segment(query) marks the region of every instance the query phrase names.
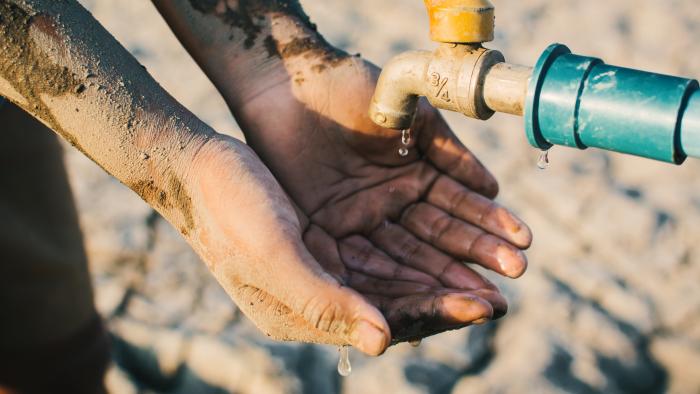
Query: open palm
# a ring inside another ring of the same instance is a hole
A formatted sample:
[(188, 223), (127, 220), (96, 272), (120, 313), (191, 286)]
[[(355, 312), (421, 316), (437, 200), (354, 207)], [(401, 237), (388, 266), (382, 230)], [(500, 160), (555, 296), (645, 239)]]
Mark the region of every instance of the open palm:
[(459, 141), (436, 111), (422, 103), (412, 131), (409, 154), (404, 157), (398, 154), (401, 134), (374, 126), (366, 114), (378, 72), (375, 67), (356, 58), (349, 58), (335, 67), (324, 69), (302, 69), (286, 81), (262, 92), (234, 111), (248, 142), (270, 169), (298, 207), (304, 228), (303, 241), (322, 267), (342, 284), (356, 290), (380, 310), (391, 327), (393, 342), (420, 338), (447, 330), (500, 317), (506, 312), (507, 304), (495, 286), (463, 262), (470, 262), (510, 277), (519, 277), (526, 269), (526, 259), (520, 250), (529, 246), (532, 236), (526, 225), (491, 200), (499, 190), (493, 177)]

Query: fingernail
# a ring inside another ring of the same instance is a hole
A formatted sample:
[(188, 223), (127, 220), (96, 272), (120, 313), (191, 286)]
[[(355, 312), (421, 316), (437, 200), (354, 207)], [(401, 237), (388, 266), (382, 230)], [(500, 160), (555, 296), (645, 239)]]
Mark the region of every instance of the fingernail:
[(514, 236), (513, 237), (519, 247), (524, 248), (529, 248), (532, 243), (532, 234), (529, 228), (522, 222), (518, 222), (517, 226), (517, 230), (513, 232)]
[(496, 258), (502, 271), (510, 278), (518, 278), (523, 274), (527, 265), (525, 255), (520, 251), (505, 245), (499, 245), (496, 254)]
[(488, 319), (492, 316), (493, 312), (492, 308), (488, 302), (477, 297), (471, 296), (466, 296), (462, 294), (446, 295), (442, 300), (444, 312), (451, 316), (455, 323), (469, 323), (483, 319)]
[(357, 323), (355, 328), (351, 335), (351, 342), (356, 348), (366, 354), (376, 356), (382, 354), (386, 347), (386, 336), (384, 332), (374, 325), (364, 320)]

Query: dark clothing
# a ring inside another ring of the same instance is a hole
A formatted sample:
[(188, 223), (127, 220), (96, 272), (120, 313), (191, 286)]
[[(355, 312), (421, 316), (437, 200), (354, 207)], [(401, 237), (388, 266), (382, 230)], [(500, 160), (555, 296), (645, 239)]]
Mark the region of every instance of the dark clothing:
[[(0, 109), (0, 386), (24, 388), (22, 392), (60, 392), (83, 393), (101, 392), (93, 386), (86, 391), (70, 385), (66, 380), (78, 379), (76, 383), (87, 385), (84, 374), (92, 374), (92, 379), (101, 381), (108, 358), (107, 336), (93, 305), (93, 297), (82, 236), (62, 156), (62, 150), (55, 134), (14, 105), (6, 101)], [(57, 391), (63, 386), (69, 391)]]

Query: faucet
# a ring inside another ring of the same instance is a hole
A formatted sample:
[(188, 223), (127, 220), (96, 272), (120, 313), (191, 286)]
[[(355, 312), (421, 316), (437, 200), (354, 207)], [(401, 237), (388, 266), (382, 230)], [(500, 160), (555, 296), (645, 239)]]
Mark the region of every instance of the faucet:
[(531, 145), (542, 150), (558, 145), (581, 149), (592, 147), (678, 164), (683, 163), (687, 157), (700, 158), (700, 86), (696, 80), (607, 65), (601, 59), (573, 54), (569, 48), (561, 44), (549, 45), (533, 67), (508, 64), (500, 51), (485, 48), (482, 44), (494, 40), (495, 8), (489, 0), (424, 0), (429, 15), (431, 39), (439, 44), (434, 51), (412, 51), (400, 54), (387, 64), (380, 75), (369, 111), (370, 118), (379, 126), (399, 130), (410, 129), (415, 116), (419, 97), (425, 97), (433, 107), (458, 112), (475, 119), (488, 120), (496, 111), (524, 117), (527, 140)]

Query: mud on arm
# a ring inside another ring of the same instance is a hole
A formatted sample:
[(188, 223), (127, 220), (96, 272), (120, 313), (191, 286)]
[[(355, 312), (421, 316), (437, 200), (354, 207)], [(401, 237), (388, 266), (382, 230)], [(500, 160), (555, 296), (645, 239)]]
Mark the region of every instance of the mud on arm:
[(265, 90), (293, 79), (301, 81), (305, 77), (292, 63), (301, 63), (317, 72), (347, 59), (348, 54), (332, 46), (317, 32), (315, 24), (311, 22), (298, 0), (152, 0), (173, 31), (224, 97), (235, 115), (239, 107)]
[(110, 173), (135, 191), (158, 210), (186, 236), (194, 224), (191, 200), (188, 193), (186, 180), (192, 159), (203, 145), (216, 134), (163, 90), (137, 61), (75, 0), (0, 0), (0, 94), (36, 117)]

